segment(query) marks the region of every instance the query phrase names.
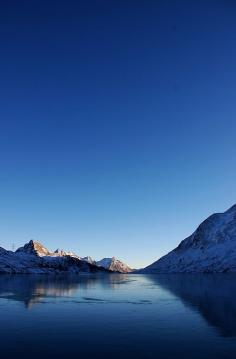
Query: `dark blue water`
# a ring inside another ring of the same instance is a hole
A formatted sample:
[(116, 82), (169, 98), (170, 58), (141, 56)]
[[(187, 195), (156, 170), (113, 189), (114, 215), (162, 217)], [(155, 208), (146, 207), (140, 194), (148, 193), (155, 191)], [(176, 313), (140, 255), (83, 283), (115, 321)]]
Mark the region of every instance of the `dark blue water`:
[(236, 358), (236, 275), (219, 275), (122, 275), (114, 274), (112, 275), (90, 275), (65, 277), (31, 276), (0, 276), (0, 349), (1, 357), (43, 358), (104, 358), (108, 356), (114, 358), (202, 358)]

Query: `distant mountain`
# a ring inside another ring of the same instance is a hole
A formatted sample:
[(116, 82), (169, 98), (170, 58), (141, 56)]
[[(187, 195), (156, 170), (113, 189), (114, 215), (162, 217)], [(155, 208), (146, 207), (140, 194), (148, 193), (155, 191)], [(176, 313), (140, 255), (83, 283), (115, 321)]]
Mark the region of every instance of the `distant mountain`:
[(30, 240), (29, 242), (24, 245), (24, 246), (17, 249), (16, 252), (17, 253), (23, 253), (37, 255), (35, 256), (42, 257), (47, 256), (54, 257), (58, 257), (69, 256), (74, 257), (80, 259), (80, 257), (74, 253), (72, 252), (67, 252), (61, 249), (58, 249), (53, 252), (51, 252), (41, 244), (41, 243), (34, 240)]
[(96, 261), (92, 258), (89, 256), (85, 257), (80, 259), (83, 260), (87, 262), (87, 263), (94, 264), (98, 266), (106, 269), (113, 272), (127, 273), (132, 272), (132, 269), (129, 267), (124, 263), (114, 257), (110, 258), (103, 258), (102, 260)]
[(56, 250), (55, 252), (51, 252), (40, 243), (32, 240), (14, 252), (8, 251), (0, 247), (0, 273), (27, 273), (38, 274), (47, 273), (45, 274), (54, 273), (69, 273), (92, 272), (109, 272), (109, 271), (94, 264), (89, 263), (82, 260), (75, 254), (71, 252), (66, 252), (62, 250)]
[(100, 266), (104, 268), (114, 272), (127, 273), (132, 272), (132, 269), (129, 267), (124, 263), (114, 257), (110, 258), (104, 258), (101, 260), (96, 262), (96, 265)]
[(166, 255), (144, 269), (137, 271), (140, 273), (161, 273), (200, 272), (236, 272), (236, 205), (235, 205), (223, 213), (217, 213), (212, 215), (203, 222), (200, 225), (194, 233), (179, 244), (179, 246)]
[(58, 256), (69, 256), (83, 260), (81, 259), (83, 258), (81, 258), (76, 254), (75, 253), (70, 251), (68, 252), (65, 251), (61, 249), (58, 249), (53, 252), (54, 257), (55, 255)]
[(32, 240), (29, 241), (29, 242), (24, 245), (24, 246), (17, 249), (16, 252), (17, 253), (21, 253), (32, 254), (40, 257), (43, 256), (48, 256), (52, 255), (42, 244), (36, 241)]
[(59, 248), (52, 253), (39, 242), (31, 240), (27, 243), (14, 252), (8, 251), (3, 248), (0, 248), (0, 273), (55, 273), (68, 272), (72, 273), (87, 272), (115, 272), (126, 273), (131, 272), (131, 269), (123, 263), (115, 258), (105, 258), (102, 260), (97, 262), (90, 257), (89, 256), (82, 258), (73, 252), (67, 252)]
[(91, 257), (89, 256), (87, 256), (80, 259), (87, 262), (87, 263), (94, 264), (96, 265), (96, 261)]

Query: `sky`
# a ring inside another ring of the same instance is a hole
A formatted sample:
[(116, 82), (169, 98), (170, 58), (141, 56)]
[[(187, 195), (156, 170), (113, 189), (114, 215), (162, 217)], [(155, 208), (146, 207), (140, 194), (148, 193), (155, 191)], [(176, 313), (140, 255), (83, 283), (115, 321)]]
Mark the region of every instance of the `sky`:
[(75, 251), (82, 256), (90, 255), (96, 259), (115, 256), (135, 268), (146, 266), (171, 250), (182, 240), (193, 232), (202, 220), (214, 212), (223, 212), (236, 202), (236, 69), (236, 5), (234, 1), (135, 0), (27, 1), (1, 1), (0, 8), (0, 246), (10, 249), (19, 247), (32, 238), (41, 242), (52, 251), (58, 248)]

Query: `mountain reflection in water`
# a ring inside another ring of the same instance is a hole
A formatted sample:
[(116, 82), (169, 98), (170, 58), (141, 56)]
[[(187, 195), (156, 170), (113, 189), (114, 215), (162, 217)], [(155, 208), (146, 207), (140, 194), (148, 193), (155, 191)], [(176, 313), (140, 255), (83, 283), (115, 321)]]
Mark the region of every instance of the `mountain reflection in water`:
[(223, 336), (236, 336), (236, 274), (173, 274), (169, 275), (150, 275), (149, 278), (153, 283), (158, 285), (180, 299), (187, 306), (197, 311), (210, 325), (219, 330), (220, 334)]
[[(55, 300), (70, 299), (79, 304), (84, 303), (114, 303), (125, 304), (129, 303), (134, 304), (152, 304), (155, 311), (155, 306), (158, 306), (159, 296), (160, 292), (166, 293), (179, 299), (185, 306), (198, 313), (205, 319), (210, 326), (215, 328), (221, 336), (230, 337), (236, 336), (236, 275), (232, 274), (219, 274), (213, 275), (209, 274), (193, 275), (188, 274), (170, 275), (145, 275), (105, 274), (107, 275), (55, 276), (33, 275), (6, 275), (0, 276), (0, 298), (24, 303), (25, 307), (29, 309), (35, 304), (47, 304), (47, 300)], [(106, 300), (104, 296), (108, 293), (106, 289), (119, 292), (121, 288), (125, 290), (125, 299), (118, 296), (114, 292), (112, 300)], [(93, 293), (99, 289), (103, 297), (94, 298)], [(131, 299), (134, 288), (138, 288), (135, 299)], [(147, 293), (144, 300), (143, 293)], [(152, 289), (148, 293), (146, 289)], [(150, 292), (150, 299), (148, 296)]]
[(63, 276), (31, 275), (4, 275), (0, 276), (0, 298), (24, 302), (26, 308), (31, 308), (33, 304), (42, 303), (43, 298), (72, 297), (80, 290), (88, 290), (98, 284), (103, 287), (107, 287), (114, 288), (118, 286), (122, 283), (125, 283), (127, 279), (127, 275), (116, 274), (106, 275), (100, 274), (102, 275), (67, 275)]

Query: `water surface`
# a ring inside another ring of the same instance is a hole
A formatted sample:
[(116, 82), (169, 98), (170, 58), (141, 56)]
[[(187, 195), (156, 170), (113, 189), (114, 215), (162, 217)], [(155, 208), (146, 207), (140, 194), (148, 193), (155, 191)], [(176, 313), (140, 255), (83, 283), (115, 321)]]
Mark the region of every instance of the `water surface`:
[(214, 358), (236, 358), (236, 276), (231, 274), (213, 275), (143, 275), (102, 274), (96, 275), (65, 276), (5, 275), (0, 276), (0, 347), (2, 358), (21, 356), (25, 358), (67, 358), (71, 357), (102, 358), (106, 356), (117, 358)]

